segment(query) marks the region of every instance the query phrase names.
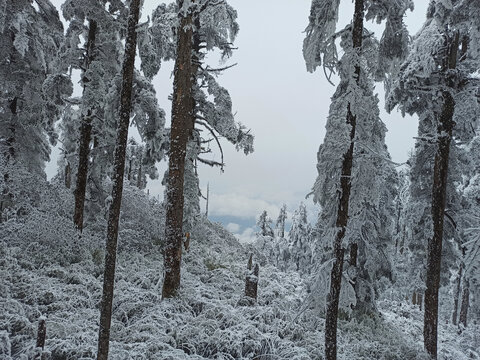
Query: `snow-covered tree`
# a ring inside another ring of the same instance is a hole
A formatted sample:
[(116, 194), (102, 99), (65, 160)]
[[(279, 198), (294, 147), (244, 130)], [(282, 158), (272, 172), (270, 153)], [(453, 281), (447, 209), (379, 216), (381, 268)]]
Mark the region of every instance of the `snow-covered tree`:
[[(117, 123), (116, 112), (120, 103), (122, 45), (125, 35), (127, 9), (125, 1), (69, 1), (64, 2), (62, 7), (65, 19), (69, 22), (65, 45), (62, 50), (63, 62), (73, 69), (82, 71), (81, 80), (83, 91), (81, 99), (72, 99), (75, 105), (68, 116), (64, 118), (63, 133), (64, 152), (60, 166), (60, 171), (64, 177), (74, 175), (76, 179), (75, 194), (75, 208), (74, 221), (78, 229), (83, 229), (84, 214), (95, 216), (103, 206), (109, 190)], [(152, 83), (135, 71), (133, 100), (134, 112), (133, 123), (138, 129), (143, 141), (147, 143), (143, 162), (150, 167), (161, 158), (164, 147), (164, 113), (158, 106)], [(85, 198), (88, 198), (87, 207), (85, 212)]]
[(140, 189), (145, 189), (147, 182), (147, 175), (153, 179), (158, 177), (157, 170), (155, 164), (149, 164), (142, 161), (147, 157), (145, 145), (137, 142), (134, 138), (130, 138), (127, 145), (125, 164), (125, 176), (127, 181), (132, 185)]
[(288, 235), (290, 244), (289, 251), (290, 249), (291, 260), (295, 265), (296, 270), (307, 274), (311, 269), (312, 254), (311, 231), (311, 225), (308, 223), (306, 207), (302, 202), (299, 207), (295, 212), (292, 218), (292, 225)]
[(261, 236), (266, 236), (273, 237), (274, 233), (272, 227), (272, 221), (270, 217), (269, 218), (266, 210), (264, 210), (257, 220), (257, 226), (259, 229), (258, 235)]
[(277, 236), (281, 238), (285, 238), (285, 224), (287, 217), (287, 208), (285, 203), (281, 208), (278, 216), (276, 222), (275, 228), (277, 232)]
[[(411, 200), (416, 202), (411, 212), (418, 223), (414, 228), (410, 246), (418, 255), (426, 252), (424, 337), (425, 347), (429, 354), (436, 358), (437, 354), (438, 295), (441, 281), (441, 266), (448, 270), (452, 257), (451, 242), (443, 241), (450, 222), (454, 222), (448, 212), (458, 201), (455, 183), (461, 173), (456, 166), (458, 151), (455, 147), (454, 137), (460, 139), (471, 137), (476, 119), (470, 116), (478, 105), (476, 98), (478, 83), (470, 77), (480, 66), (478, 46), (473, 40), (479, 33), (479, 4), (473, 1), (440, 1), (432, 0), (429, 5), (426, 22), (416, 37), (410, 53), (402, 68), (398, 78), (393, 84), (388, 103), (389, 110), (398, 104), (403, 112), (416, 113), (420, 117), (419, 133), (412, 172), (412, 179), (420, 174), (420, 169), (429, 175), (421, 186), (412, 181)], [(424, 245), (428, 240), (428, 246), (426, 250)]]
[(129, 8), (129, 14), (127, 22), (127, 31), (121, 76), (120, 106), (116, 112), (119, 118), (115, 148), (113, 182), (107, 228), (102, 297), (100, 313), (97, 360), (108, 360), (110, 332), (112, 317), (112, 309), (114, 290), (117, 247), (121, 204), (122, 200), (128, 133), (133, 108), (132, 104), (136, 50), (137, 50), (137, 27), (140, 15), (141, 0), (131, 0)]
[[(333, 255), (335, 259), (331, 273), (330, 290), (327, 303), (325, 346), (327, 359), (336, 359), (336, 327), (342, 276), (348, 276), (344, 286), (353, 286), (356, 294), (355, 308), (362, 313), (375, 311), (375, 280), (391, 265), (384, 251), (386, 238), (381, 233), (383, 188), (388, 175), (395, 170), (384, 170), (392, 166), (385, 144), (385, 127), (379, 117), (378, 100), (373, 91), (373, 79), (378, 72), (379, 45), (371, 33), (364, 28), (365, 11), (368, 18), (389, 19), (392, 31), (386, 31), (382, 40), (383, 53), (393, 51), (387, 65), (382, 63), (382, 69), (390, 70), (392, 62), (397, 56), (391, 47), (399, 43), (404, 44), (406, 40), (401, 19), (405, 11), (411, 7), (411, 1), (377, 1), (355, 0), (353, 23), (337, 32), (336, 27), (340, 0), (313, 0), (303, 50), (308, 70), (313, 71), (322, 64), (325, 71), (338, 72), (340, 83), (332, 98), (325, 139), (318, 152), (318, 176), (313, 188), (314, 201), (322, 206), (323, 238), (333, 243)], [(344, 54), (339, 61), (336, 42), (339, 37)], [(343, 275), (344, 255), (349, 250), (347, 273)]]
[[(199, 182), (196, 167), (200, 164), (223, 167), (223, 153), (220, 142), (220, 138), (224, 138), (236, 146), (236, 150), (242, 150), (247, 154), (253, 151), (253, 137), (243, 125), (235, 122), (232, 109), (232, 101), (227, 90), (218, 84), (216, 77), (229, 66), (220, 69), (212, 68), (205, 63), (206, 52), (217, 50), (221, 52), (224, 61), (232, 55), (232, 45), (238, 31), (238, 25), (236, 21), (237, 12), (225, 1), (213, 4), (208, 1), (201, 0), (191, 4), (191, 10), (181, 11), (192, 11), (195, 28), (192, 39), (193, 52), (192, 57), (193, 65), (192, 74), (195, 78), (193, 111), (195, 126), (190, 137), (185, 161), (184, 232), (191, 232), (195, 224), (195, 220), (199, 213)], [(175, 42), (178, 36), (177, 32), (179, 8), (182, 9), (181, 3), (162, 4), (156, 8), (152, 15), (152, 25), (144, 31), (140, 43), (140, 55), (142, 59), (142, 69), (145, 75), (149, 78), (153, 77), (160, 68), (161, 62), (173, 59), (176, 55)], [(221, 161), (213, 161), (206, 157), (217, 144), (221, 153)]]
[[(180, 283), (181, 244), (184, 232), (189, 232), (194, 229), (196, 217), (199, 213), (199, 191), (196, 167), (199, 162), (212, 166), (217, 165), (223, 167), (223, 151), (221, 162), (206, 159), (200, 154), (210, 152), (210, 144), (213, 140), (220, 146), (219, 137), (224, 137), (236, 146), (237, 150), (242, 150), (247, 154), (253, 151), (253, 136), (240, 124), (235, 123), (232, 111), (232, 103), (228, 91), (217, 83), (215, 76), (224, 69), (211, 69), (205, 62), (206, 52), (217, 49), (221, 52), (224, 60), (232, 55), (232, 44), (238, 31), (237, 16), (236, 12), (225, 0), (213, 3), (208, 0), (186, 1), (179, 0), (175, 4), (161, 5), (153, 12), (152, 25), (144, 31), (140, 45), (140, 55), (142, 59), (142, 69), (147, 77), (152, 78), (159, 69), (162, 60), (176, 58), (172, 115), (172, 123), (166, 195), (167, 207), (166, 231), (167, 245), (165, 260), (166, 275), (163, 295), (169, 297), (175, 294)], [(203, 137), (197, 126), (201, 126), (207, 130), (208, 137)]]
[[(29, 201), (27, 193), (34, 189), (22, 189), (22, 177), (29, 173), (44, 177), (44, 166), (50, 155), (50, 145), (56, 144), (57, 136), (53, 126), (62, 114), (64, 99), (72, 93), (72, 84), (66, 73), (66, 68), (58, 59), (57, 55), (63, 40), (63, 27), (55, 7), (47, 0), (35, 1), (38, 11), (29, 0), (2, 2), (0, 9), (0, 48), (2, 55), (0, 63), (0, 165), (2, 171), (1, 178), (0, 220), (2, 211), (8, 208), (14, 213), (16, 208), (25, 206), (19, 204), (24, 198), (26, 207)], [(19, 175), (23, 168), (25, 174)]]

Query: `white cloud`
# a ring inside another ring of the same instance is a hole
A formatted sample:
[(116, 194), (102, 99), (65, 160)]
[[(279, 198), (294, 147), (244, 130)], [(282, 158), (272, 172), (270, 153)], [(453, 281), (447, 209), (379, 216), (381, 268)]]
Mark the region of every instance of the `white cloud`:
[(235, 223), (229, 223), (226, 225), (226, 229), (231, 232), (234, 233), (238, 233), (240, 229), (240, 225)]
[(251, 243), (255, 241), (256, 236), (253, 228), (249, 227), (250, 228), (246, 228), (241, 234), (234, 234), (237, 239), (238, 239), (240, 243)]
[(263, 210), (266, 210), (268, 214), (271, 218), (276, 218), (279, 212), (279, 206), (268, 202), (264, 200), (250, 198), (242, 194), (234, 193), (227, 194), (211, 194), (209, 202), (209, 214), (216, 216), (231, 216), (243, 218), (257, 218)]

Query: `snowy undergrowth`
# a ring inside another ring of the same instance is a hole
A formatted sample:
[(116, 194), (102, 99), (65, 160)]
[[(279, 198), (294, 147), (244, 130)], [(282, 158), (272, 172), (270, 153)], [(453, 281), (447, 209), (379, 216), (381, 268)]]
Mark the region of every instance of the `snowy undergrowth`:
[[(323, 358), (324, 320), (315, 306), (302, 311), (309, 286), (295, 270), (281, 271), (251, 245), (242, 245), (220, 225), (201, 218), (192, 235), (189, 252), (184, 252), (181, 291), (177, 299), (161, 300), (163, 266), (162, 247), (162, 208), (154, 204), (143, 207), (136, 194), (127, 191), (120, 236), (110, 349), (111, 359), (286, 359), (295, 360)], [(100, 230), (105, 223), (101, 218), (95, 226), (87, 227), (80, 239), (71, 223), (71, 215), (53, 211), (54, 207), (47, 204), (43, 209), (33, 211), (25, 218), (3, 223), (0, 228), (0, 359), (29, 359), (34, 349), (38, 320), (42, 314), (47, 317), (47, 332), (46, 351), (49, 359), (93, 359), (95, 355), (102, 284), (104, 239)], [(339, 321), (339, 359), (424, 359), (421, 341), (422, 318), (420, 312), (390, 300), (384, 300), (380, 305), (382, 316), (375, 320)], [(453, 327), (443, 327), (441, 335), (441, 359), (479, 359), (474, 350), (479, 338), (471, 327), (459, 336)], [(255, 262), (260, 263), (259, 298), (256, 304), (248, 306), (243, 296), (247, 260), (251, 252)], [(144, 220), (152, 212), (159, 218)]]

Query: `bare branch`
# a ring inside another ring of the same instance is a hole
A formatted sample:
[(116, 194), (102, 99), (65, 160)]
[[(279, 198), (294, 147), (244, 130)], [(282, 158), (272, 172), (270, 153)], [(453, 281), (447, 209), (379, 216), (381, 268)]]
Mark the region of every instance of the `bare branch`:
[[(196, 123), (197, 123), (204, 126), (210, 132), (214, 138), (215, 139), (220, 151), (221, 155), (221, 171), (223, 172), (224, 157), (223, 150), (220, 143), (218, 138), (213, 129), (204, 121), (198, 120), (197, 118)], [(196, 117), (200, 117), (199, 115)]]
[(211, 160), (203, 159), (199, 157), (197, 157), (197, 160), (202, 163), (208, 165), (212, 167), (216, 166), (220, 166), (223, 173), (223, 168), (225, 165), (224, 163), (220, 163), (216, 161)]

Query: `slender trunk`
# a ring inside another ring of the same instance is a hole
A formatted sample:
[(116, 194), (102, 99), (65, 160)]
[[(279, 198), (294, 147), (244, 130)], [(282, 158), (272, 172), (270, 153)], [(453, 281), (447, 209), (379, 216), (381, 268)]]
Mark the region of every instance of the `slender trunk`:
[(206, 204), (206, 208), (205, 215), (208, 219), (208, 215), (209, 199), (209, 183), (207, 183), (207, 189)]
[[(83, 231), (83, 223), (85, 199), (88, 173), (89, 154), (92, 128), (92, 121), (91, 110), (87, 110), (87, 114), (82, 114), (80, 133), (78, 167), (77, 173), (75, 193), (74, 219), (74, 223), (78, 230)], [(94, 59), (97, 24), (94, 20), (89, 20), (89, 29), (85, 59), (85, 68), (87, 71)], [(88, 80), (84, 78), (84, 92), (88, 82)]]
[(39, 321), (37, 333), (36, 346), (35, 354), (34, 359), (37, 360), (41, 360), (42, 358), (42, 353), (44, 349), (45, 345), (46, 333), (46, 321), (44, 317), (41, 317)]
[(130, 183), (131, 178), (132, 168), (132, 159), (129, 160), (129, 165), (127, 175), (127, 179)]
[(452, 317), (452, 323), (457, 326), (458, 310), (459, 301), (461, 289), (461, 282), (463, 270), (463, 264), (461, 264), (459, 270), (456, 281), (456, 289), (454, 295), (454, 307)]
[(7, 163), (10, 159), (14, 160), (15, 156), (16, 129), (16, 124), (18, 120), (17, 115), (17, 106), (18, 102), (16, 96), (15, 98), (10, 104), (10, 109), (12, 113), (12, 116), (11, 121), (9, 125), (9, 129), (10, 133), (6, 141), (6, 146), (7, 150), (5, 156), (7, 160)]
[[(327, 305), (325, 327), (325, 354), (327, 360), (336, 360), (337, 356), (337, 327), (338, 309), (343, 268), (344, 252), (342, 245), (348, 222), (348, 217), (349, 203), (351, 188), (351, 178), (353, 163), (354, 142), (356, 129), (356, 118), (351, 111), (351, 106), (349, 103), (346, 122), (351, 127), (350, 138), (350, 147), (343, 157), (342, 170), (340, 182), (341, 188), (341, 192), (337, 212), (336, 226), (338, 229), (334, 243), (334, 249), (335, 261), (331, 273), (331, 281), (330, 290), (327, 299)], [(364, 0), (356, 0), (355, 5), (354, 22), (352, 32), (353, 44), (353, 48), (359, 52), (362, 45), (364, 10)], [(359, 83), (360, 73), (360, 68), (357, 64), (355, 67), (355, 74), (357, 83)]]
[(192, 55), (193, 43), (192, 14), (188, 13), (181, 16), (177, 42), (177, 55), (174, 73), (174, 90), (172, 108), (172, 121), (170, 137), (171, 143), (169, 158), (169, 172), (166, 199), (166, 214), (164, 264), (165, 272), (162, 293), (162, 298), (169, 298), (176, 295), (180, 286), (180, 271), (182, 252), (183, 226), (184, 184), (185, 162), (187, 143), (192, 133), (194, 125), (192, 114), (193, 103)]
[(65, 166), (65, 175), (64, 173), (65, 179), (65, 187), (68, 189), (72, 188), (71, 187), (71, 166), (69, 162), (67, 162), (67, 163)]
[(459, 322), (465, 327), (467, 327), (467, 319), (469, 304), (469, 294), (470, 296), (469, 287), (469, 282), (470, 281), (466, 280), (464, 285), (462, 297), (462, 302), (460, 311)]
[[(428, 241), (427, 256), (427, 263), (424, 320), (424, 342), (425, 348), (433, 359), (437, 359), (438, 295), (440, 283), (441, 263), (442, 246), (444, 225), (444, 215), (446, 202), (449, 155), (453, 129), (454, 125), (453, 118), (455, 106), (455, 102), (449, 90), (442, 91), (443, 101), (443, 106), (438, 120), (437, 133), (437, 149), (435, 154), (433, 180), (432, 197), (432, 207), (433, 237)], [(451, 69), (455, 69), (459, 38), (458, 33), (453, 41), (446, 37), (446, 47), (448, 50), (445, 56), (444, 70)]]
[(4, 222), (3, 215), (3, 211), (9, 207), (13, 206), (14, 195), (11, 191), (11, 187), (12, 181), (9, 173), (9, 169), (14, 163), (16, 154), (15, 150), (16, 134), (16, 124), (18, 120), (17, 115), (18, 98), (16, 97), (10, 102), (9, 107), (12, 114), (8, 128), (10, 132), (5, 142), (6, 146), (4, 153), (5, 163), (5, 167), (3, 175), (4, 180), (4, 184), (0, 198), (0, 223)]
[(143, 185), (142, 178), (142, 167), (141, 162), (140, 162), (137, 175), (137, 188), (142, 189), (143, 189), (142, 183)]
[(122, 77), (121, 100), (114, 160), (114, 178), (112, 192), (112, 201), (110, 205), (107, 230), (103, 292), (101, 306), (100, 323), (98, 343), (98, 351), (97, 360), (107, 360), (108, 356), (113, 296), (119, 221), (121, 202), (122, 198), (125, 164), (125, 158), (131, 109), (132, 89), (137, 36), (136, 27), (138, 23), (140, 10), (140, 0), (132, 0), (130, 3), (130, 9), (127, 28), (127, 36), (125, 44), (125, 51), (122, 70)]
[(258, 286), (259, 266), (257, 263), (253, 268), (253, 272), (251, 268), (249, 268), (246, 276), (245, 287), (245, 296), (250, 298), (256, 301), (257, 300)]

